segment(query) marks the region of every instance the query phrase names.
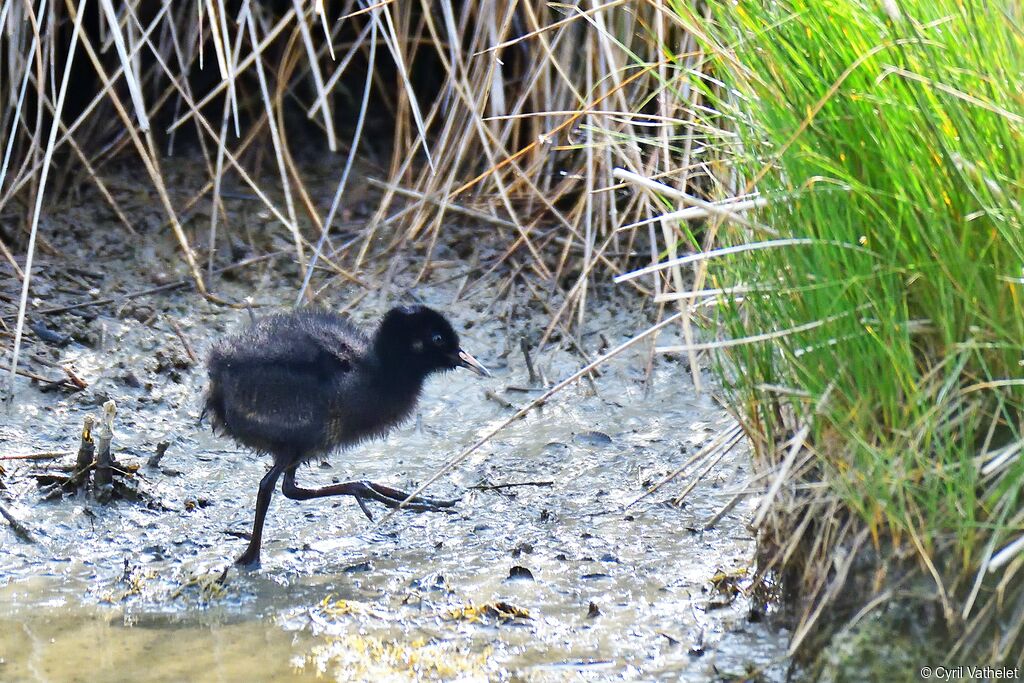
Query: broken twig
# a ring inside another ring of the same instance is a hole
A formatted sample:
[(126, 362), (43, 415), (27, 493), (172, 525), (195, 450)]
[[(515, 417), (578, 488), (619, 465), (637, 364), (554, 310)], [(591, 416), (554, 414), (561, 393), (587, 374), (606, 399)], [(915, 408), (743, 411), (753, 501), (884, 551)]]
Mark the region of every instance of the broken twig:
[(0, 503), (0, 516), (4, 517), (10, 525), (15, 534), (25, 541), (29, 543), (35, 542), (34, 537), (29, 529), (15, 517)]
[(485, 485), (481, 484), (468, 487), (468, 488), (478, 490), (497, 490), (509, 488), (530, 486), (545, 487), (554, 485), (554, 481), (550, 480), (543, 481), (536, 481), (518, 482), (490, 485)]
[(110, 450), (111, 442), (113, 438), (113, 421), (116, 414), (116, 405), (114, 401), (109, 400), (103, 404), (103, 413), (100, 424), (96, 431), (97, 454), (94, 481), (97, 497), (103, 501), (105, 495), (104, 490), (110, 490), (113, 483), (113, 462)]

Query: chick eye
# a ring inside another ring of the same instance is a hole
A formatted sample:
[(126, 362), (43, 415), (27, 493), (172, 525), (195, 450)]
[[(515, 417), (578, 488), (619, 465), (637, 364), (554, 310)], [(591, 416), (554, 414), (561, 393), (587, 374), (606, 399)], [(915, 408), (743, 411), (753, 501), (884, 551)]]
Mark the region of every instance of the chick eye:
[(432, 343), (436, 346), (441, 346), (444, 340), (441, 334), (438, 333), (433, 335), (432, 339)]

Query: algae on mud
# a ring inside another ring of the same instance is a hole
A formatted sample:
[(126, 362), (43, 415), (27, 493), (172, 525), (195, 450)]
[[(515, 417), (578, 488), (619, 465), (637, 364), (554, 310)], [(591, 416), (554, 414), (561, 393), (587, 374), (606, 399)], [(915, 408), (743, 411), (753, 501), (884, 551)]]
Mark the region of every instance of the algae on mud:
[[(166, 320), (173, 319), (200, 357), (215, 337), (245, 322), (248, 312), (215, 306), (188, 292), (171, 292), (93, 310), (95, 317), (49, 319), (56, 327), (73, 331), (74, 340), (64, 348), (32, 347), (73, 365), (90, 387), (75, 393), (43, 392), (25, 381), (0, 437), (3, 454), (74, 448), (83, 416), (111, 397), (120, 405), (114, 449), (118, 458), (144, 463), (164, 440), (171, 442), (157, 468), (140, 468), (143, 488), (160, 504), (149, 507), (124, 501), (102, 507), (85, 494), (41, 503), (26, 461), (12, 461), (4, 478), (11, 507), (41, 538), (27, 545), (0, 525), (0, 679), (73, 680), (77, 670), (138, 681), (208, 676), (218, 680), (327, 674), (348, 681), (353, 671), (396, 680), (434, 678), (560, 680), (571, 676), (705, 680), (712, 673), (740, 676), (759, 670), (771, 681), (784, 669), (785, 634), (748, 619), (752, 600), (740, 590), (726, 601), (714, 589), (715, 576), (746, 568), (754, 551), (743, 504), (711, 529), (702, 530), (745, 481), (743, 454), (729, 454), (676, 508), (655, 494), (627, 511), (621, 509), (733, 421), (710, 398), (695, 398), (671, 361), (658, 361), (653, 387), (642, 385), (646, 356), (640, 349), (608, 365), (593, 385), (579, 384), (508, 428), (430, 491), (433, 496), (463, 496), (455, 515), (399, 514), (377, 529), (347, 500), (300, 505), (275, 497), (261, 571), (221, 573), (244, 543), (256, 483), (268, 460), (235, 447), (196, 424), (204, 376)], [(386, 438), (333, 456), (304, 475), (325, 483), (359, 476), (408, 488), (430, 476), (454, 452), (510, 413), (507, 407), (483, 396), (489, 390), (518, 405), (525, 394), (504, 391), (509, 384), (528, 388), (527, 369), (518, 351), (520, 338), (544, 328), (545, 312), (532, 310), (514, 286), (500, 302), (481, 286), (451, 306), (463, 268), (441, 250), (431, 281), (414, 289), (420, 301), (451, 313), (456, 328), (498, 377), (484, 388), (474, 378), (452, 375), (428, 384), (416, 419)], [(295, 293), (283, 274), (291, 264), (278, 258), (218, 286), (239, 299), (251, 294), (259, 304), (285, 306)], [(642, 315), (611, 306), (594, 308), (590, 325), (614, 342), (642, 323)], [(365, 322), (402, 297), (410, 266), (363, 299), (353, 315)], [(136, 274), (114, 261), (101, 265), (100, 295), (143, 288)], [(499, 601), (529, 614), (510, 619), (451, 619), (458, 611)], [(547, 377), (565, 377), (580, 367), (579, 357), (557, 351), (543, 358)], [(508, 580), (513, 565), (527, 568), (533, 579)], [(495, 485), (540, 480), (554, 485), (499, 488)], [(40, 305), (62, 300), (53, 292)]]

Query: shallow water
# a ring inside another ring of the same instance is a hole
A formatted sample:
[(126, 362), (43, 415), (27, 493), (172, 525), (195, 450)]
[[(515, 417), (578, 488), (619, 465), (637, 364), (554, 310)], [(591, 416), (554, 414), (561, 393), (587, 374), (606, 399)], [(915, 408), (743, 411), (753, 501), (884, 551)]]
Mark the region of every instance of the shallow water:
[[(582, 382), (507, 429), (427, 493), (435, 497), (462, 497), (454, 514), (402, 512), (377, 527), (347, 498), (300, 503), (275, 496), (268, 516), (261, 569), (221, 573), (244, 547), (258, 482), (268, 463), (196, 424), (204, 379), (201, 367), (183, 361), (183, 346), (162, 316), (172, 315), (200, 356), (216, 334), (245, 322), (246, 312), (216, 308), (187, 293), (145, 300), (158, 316), (147, 324), (107, 309), (89, 324), (103, 339), (94, 347), (74, 343), (50, 355), (71, 362), (91, 388), (74, 394), (43, 393), (24, 381), (15, 408), (0, 431), (0, 455), (75, 449), (83, 416), (109, 396), (119, 403), (114, 455), (123, 463), (143, 463), (161, 439), (173, 441), (159, 468), (140, 468), (137, 483), (153, 502), (100, 504), (86, 494), (44, 503), (31, 475), (49, 462), (5, 461), (3, 502), (39, 536), (29, 545), (0, 522), (0, 680), (302, 680), (322, 674), (342, 680), (554, 680), (659, 679), (700, 681), (760, 671), (771, 681), (781, 675), (786, 636), (748, 618), (752, 602), (742, 593), (728, 600), (714, 589), (711, 578), (721, 572), (736, 576), (740, 589), (754, 548), (743, 503), (708, 531), (700, 531), (744, 484), (745, 452), (729, 453), (692, 491), (681, 508), (666, 502), (690, 481), (687, 476), (626, 510), (626, 506), (732, 422), (707, 396), (695, 397), (679, 365), (660, 361), (649, 393), (642, 384), (645, 348), (610, 362), (593, 388)], [(495, 373), (489, 381), (462, 371), (430, 380), (415, 420), (377, 441), (301, 471), (300, 483), (312, 486), (355, 477), (411, 489), (512, 410), (483, 396), (488, 389), (519, 406), (536, 394), (507, 390), (529, 384), (518, 348), (518, 334), (543, 328), (544, 313), (521, 310), (503, 317), (480, 290), (452, 311), (465, 346)], [(591, 325), (616, 345), (641, 324), (639, 317), (609, 307), (593, 314)], [(457, 280), (442, 269), (433, 278), (443, 284), (416, 289), (424, 303), (448, 309)], [(562, 378), (580, 366), (580, 358), (557, 351), (541, 359), (547, 377)], [(370, 322), (386, 308), (386, 292), (359, 305), (359, 318)], [(285, 304), (293, 290), (266, 286), (266, 277), (258, 301)], [(552, 482), (497, 490), (468, 487), (523, 482)], [(509, 580), (512, 567), (525, 567), (533, 577)], [(253, 285), (223, 284), (241, 297)], [(505, 602), (497, 613), (484, 607)]]

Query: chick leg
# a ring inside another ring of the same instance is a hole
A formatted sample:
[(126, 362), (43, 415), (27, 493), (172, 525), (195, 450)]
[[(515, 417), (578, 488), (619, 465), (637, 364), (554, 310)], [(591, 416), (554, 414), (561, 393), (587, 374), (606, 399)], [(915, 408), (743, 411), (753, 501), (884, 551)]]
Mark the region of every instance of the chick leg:
[(235, 563), (239, 565), (252, 566), (259, 564), (263, 528), (267, 511), (277, 480), (284, 471), (286, 466), (275, 464), (272, 468), (263, 478), (260, 483), (257, 496), (253, 529), (248, 547)]
[(282, 482), (282, 493), (288, 498), (296, 500), (306, 500), (332, 496), (347, 495), (355, 497), (365, 515), (372, 521), (373, 518), (365, 504), (364, 500), (376, 501), (392, 509), (401, 508), (416, 512), (427, 511), (442, 511), (455, 505), (456, 501), (440, 500), (415, 496), (403, 505), (409, 495), (399, 490), (365, 481), (352, 481), (335, 484), (315, 489), (306, 489), (298, 487), (295, 482), (295, 467), (284, 472), (284, 478)]

